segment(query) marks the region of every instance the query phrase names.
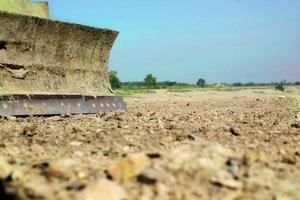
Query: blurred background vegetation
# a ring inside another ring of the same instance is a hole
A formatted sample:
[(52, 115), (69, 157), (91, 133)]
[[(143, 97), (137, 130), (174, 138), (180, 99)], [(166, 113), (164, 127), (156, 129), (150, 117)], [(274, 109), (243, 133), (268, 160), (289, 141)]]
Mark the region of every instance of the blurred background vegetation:
[(145, 75), (144, 81), (134, 81), (124, 82), (120, 81), (117, 71), (111, 71), (109, 74), (110, 78), (110, 82), (112, 87), (116, 94), (124, 96), (130, 95), (134, 93), (155, 93), (155, 90), (160, 89), (164, 89), (168, 92), (188, 92), (197, 90), (202, 91), (235, 91), (243, 89), (254, 88), (252, 89), (259, 88), (268, 88), (277, 90), (283, 92), (285, 91), (285, 86), (300, 86), (300, 81), (294, 82), (290, 82), (282, 81), (278, 82), (262, 83), (249, 82), (245, 83), (240, 82), (232, 83), (216, 83), (208, 84), (204, 78), (200, 77), (195, 84), (183, 83), (178, 82), (174, 81), (157, 81), (157, 78), (152, 73)]

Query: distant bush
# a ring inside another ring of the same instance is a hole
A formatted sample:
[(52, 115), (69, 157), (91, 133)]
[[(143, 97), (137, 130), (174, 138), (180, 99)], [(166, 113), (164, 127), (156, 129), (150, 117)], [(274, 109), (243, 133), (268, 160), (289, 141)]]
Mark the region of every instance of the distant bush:
[(285, 91), (285, 89), (283, 83), (279, 83), (281, 84), (277, 84), (275, 87), (276, 90), (281, 91), (283, 91), (281, 92)]
[(198, 87), (205, 87), (206, 83), (206, 82), (203, 78), (199, 78), (196, 84)]

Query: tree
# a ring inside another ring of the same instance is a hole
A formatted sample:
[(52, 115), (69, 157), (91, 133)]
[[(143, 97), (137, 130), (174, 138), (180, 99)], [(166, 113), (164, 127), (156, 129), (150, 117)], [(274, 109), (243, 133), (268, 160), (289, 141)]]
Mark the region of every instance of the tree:
[(117, 76), (117, 71), (110, 71), (109, 74), (109, 80), (112, 88), (115, 89), (120, 88), (121, 86), (121, 84), (119, 78)]
[(284, 86), (286, 82), (282, 81), (280, 83), (275, 85), (275, 90), (278, 90), (284, 92), (285, 90)]
[(283, 92), (284, 91), (285, 91), (284, 85), (283, 84), (279, 84), (275, 86), (275, 90), (278, 90)]
[(145, 85), (150, 86), (156, 86), (156, 76), (155, 78), (152, 74), (148, 74), (148, 76), (147, 74), (144, 80), (145, 81)]
[(199, 78), (196, 84), (198, 87), (205, 87), (206, 83), (206, 81), (204, 79), (200, 78)]

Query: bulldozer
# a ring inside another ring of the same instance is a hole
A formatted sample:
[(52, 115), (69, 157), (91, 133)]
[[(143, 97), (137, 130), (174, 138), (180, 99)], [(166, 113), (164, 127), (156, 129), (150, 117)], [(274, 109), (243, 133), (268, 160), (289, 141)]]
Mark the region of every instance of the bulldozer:
[(32, 2), (29, 0), (0, 0), (0, 116), (23, 116), (73, 114), (89, 114), (101, 112), (106, 112), (118, 110), (126, 110), (126, 104), (122, 97), (114, 95), (109, 82), (108, 67), (109, 58), (112, 47), (119, 33), (113, 30), (96, 28), (83, 25), (53, 20), (49, 16), (48, 2)]

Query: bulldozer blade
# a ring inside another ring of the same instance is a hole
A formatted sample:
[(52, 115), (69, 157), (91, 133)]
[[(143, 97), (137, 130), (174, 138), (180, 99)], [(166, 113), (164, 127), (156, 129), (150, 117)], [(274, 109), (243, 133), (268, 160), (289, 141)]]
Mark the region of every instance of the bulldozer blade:
[(36, 95), (18, 94), (16, 95), (6, 95), (0, 96), (0, 116), (44, 116), (66, 114), (91, 114), (101, 112), (108, 112), (118, 110), (126, 110), (127, 106), (122, 97), (114, 96), (93, 96), (71, 95), (52, 95), (48, 94), (42, 95), (38, 94)]
[(126, 104), (121, 97), (114, 96), (110, 86), (108, 70), (109, 57), (111, 49), (118, 35), (117, 31), (58, 21), (49, 19), (49, 12), (47, 3), (35, 2), (31, 2), (28, 0), (15, 0), (12, 4), (11, 0), (0, 0), (0, 35), (0, 116), (19, 116), (42, 115), (75, 114), (79, 113), (86, 114), (113, 111), (119, 109), (126, 110)]

